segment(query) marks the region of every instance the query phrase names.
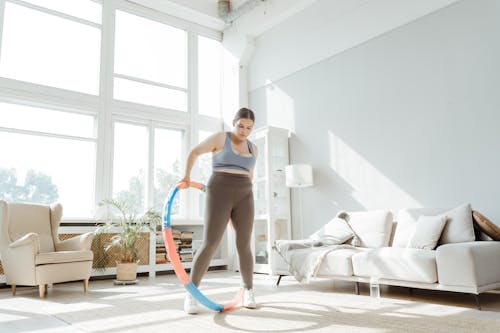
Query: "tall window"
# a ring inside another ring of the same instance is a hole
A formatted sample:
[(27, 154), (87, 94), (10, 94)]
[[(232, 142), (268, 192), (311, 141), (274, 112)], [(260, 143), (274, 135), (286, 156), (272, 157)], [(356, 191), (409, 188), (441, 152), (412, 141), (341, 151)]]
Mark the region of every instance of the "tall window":
[[(65, 10), (55, 6), (54, 10), (26, 4), (22, 5), (6, 1), (0, 60), (0, 76), (13, 79), (96, 95), (99, 91), (100, 50), (101, 36), (100, 24), (85, 20), (87, 14), (83, 18), (64, 15), (55, 10)], [(89, 0), (74, 1), (74, 9), (70, 14), (77, 15), (76, 11), (80, 9), (96, 20), (100, 17), (101, 5)], [(42, 5), (50, 1), (30, 1)]]
[(116, 11), (115, 60), (114, 98), (121, 100), (182, 111), (187, 111), (187, 31), (122, 11)]
[[(113, 187), (113, 197), (125, 203), (137, 213), (142, 213), (144, 209), (153, 207), (156, 211), (161, 211), (165, 200), (170, 190), (181, 179), (181, 169), (182, 149), (184, 145), (184, 131), (164, 128), (153, 128), (149, 126), (132, 124), (121, 122), (115, 122), (114, 129)], [(181, 209), (180, 201), (181, 195), (176, 198), (173, 206), (172, 215), (186, 214)], [(153, 154), (153, 174), (150, 178), (148, 174), (150, 158), (148, 154)], [(154, 148), (150, 144), (149, 136), (153, 134)], [(147, 192), (152, 193), (152, 198), (148, 198)]]
[[(197, 167), (195, 172), (200, 182), (207, 184), (212, 173), (212, 153), (208, 153), (202, 155), (198, 157), (197, 163)], [(205, 195), (197, 190), (196, 194), (197, 210), (197, 214), (199, 217), (203, 217), (205, 212)], [(199, 143), (203, 142), (206, 139), (214, 132), (204, 131), (199, 131), (198, 133)]]
[[(197, 163), (197, 171), (196, 171), (199, 176), (200, 181), (206, 184), (208, 181), (212, 172), (212, 154), (210, 153), (199, 156)], [(205, 140), (214, 133), (213, 132), (200, 130), (198, 135), (199, 143), (203, 142)]]
[(63, 0), (21, 0), (27, 3), (30, 3), (36, 6), (42, 6), (48, 9), (60, 12), (75, 17), (99, 24), (101, 24), (102, 19), (101, 18), (102, 7), (99, 3), (94, 0), (73, 0), (69, 1)]
[(199, 54), (198, 61), (198, 69), (199, 73), (198, 78), (198, 98), (199, 112), (200, 114), (214, 117), (221, 117), (221, 101), (222, 79), (222, 47), (219, 41), (202, 36), (198, 36), (198, 50)]
[[(222, 123), (220, 106), (221, 64), (221, 44), (217, 39), (218, 32), (124, 0), (0, 0), (0, 198), (13, 202), (30, 202), (48, 204), (59, 200), (64, 208), (64, 219), (78, 222), (95, 219), (97, 202), (110, 197), (126, 202), (138, 215), (151, 206), (160, 211), (169, 191), (182, 177), (187, 150), (198, 142), (190, 142), (191, 126), (196, 123), (196, 129), (216, 130)], [(173, 218), (196, 218), (202, 213), (204, 203), (193, 200), (195, 191), (181, 191), (173, 205)], [(201, 181), (206, 182), (210, 171), (210, 161), (206, 155), (199, 160)], [(212, 132), (199, 132), (201, 140)], [(188, 59), (199, 59), (197, 63)]]
[[(154, 201), (153, 206), (156, 210), (161, 211), (169, 192), (178, 182), (182, 177), (181, 172), (183, 171), (182, 158), (182, 149), (184, 145), (183, 135), (183, 131), (160, 128), (156, 128), (154, 132)], [(180, 205), (181, 198), (185, 200), (182, 194), (176, 196), (172, 206), (171, 215), (186, 215), (186, 212), (180, 209), (187, 205)]]
[(148, 130), (146, 126), (129, 124), (128, 123), (116, 122), (114, 126), (114, 146), (113, 169), (113, 196), (120, 201), (127, 203), (131, 209), (137, 213), (143, 213), (145, 206), (145, 194), (147, 177), (148, 147)]
[(94, 205), (94, 188), (96, 143), (94, 127), (95, 116), (4, 103), (0, 103), (0, 149), (2, 157), (0, 161), (0, 198), (13, 202), (29, 202), (49, 204), (58, 201), (63, 204), (66, 217), (73, 217), (92, 216)]

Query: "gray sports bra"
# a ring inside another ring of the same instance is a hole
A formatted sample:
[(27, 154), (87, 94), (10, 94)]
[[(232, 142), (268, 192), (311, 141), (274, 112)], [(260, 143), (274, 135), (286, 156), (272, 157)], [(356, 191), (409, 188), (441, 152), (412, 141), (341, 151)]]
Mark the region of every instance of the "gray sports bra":
[(244, 171), (249, 172), (255, 164), (256, 159), (253, 152), (253, 148), (252, 144), (248, 139), (247, 142), (248, 148), (252, 156), (243, 156), (236, 154), (233, 150), (231, 145), (230, 132), (226, 132), (226, 136), (225, 143), (223, 149), (219, 152), (213, 155), (212, 160), (212, 166), (214, 171), (224, 169), (228, 169)]

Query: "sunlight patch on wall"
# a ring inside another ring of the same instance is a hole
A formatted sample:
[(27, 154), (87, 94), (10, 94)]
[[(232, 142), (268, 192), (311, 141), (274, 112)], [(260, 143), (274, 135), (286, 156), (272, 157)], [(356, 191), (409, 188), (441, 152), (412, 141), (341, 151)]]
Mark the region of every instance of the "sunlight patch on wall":
[(375, 167), (361, 155), (331, 131), (328, 132), (329, 142), (329, 162), (330, 166), (352, 189), (351, 196), (363, 206), (367, 209), (387, 208), (395, 212), (402, 207), (420, 207), (422, 206), (416, 199), (412, 197)]
[(292, 132), (295, 132), (295, 104), (292, 98), (275, 84), (267, 80), (266, 85), (266, 105), (268, 125), (288, 129)]

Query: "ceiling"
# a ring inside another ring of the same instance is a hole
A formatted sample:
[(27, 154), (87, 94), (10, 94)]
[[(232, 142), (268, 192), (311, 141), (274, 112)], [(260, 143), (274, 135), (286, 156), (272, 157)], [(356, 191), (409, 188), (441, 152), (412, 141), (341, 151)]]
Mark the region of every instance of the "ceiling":
[[(256, 1), (257, 6), (235, 19), (232, 25), (225, 24), (223, 20), (218, 16), (218, 0), (128, 0), (176, 17), (195, 22), (204, 26), (217, 30), (222, 31), (231, 26), (237, 26), (240, 31), (247, 35), (255, 37), (292, 15), (301, 10), (314, 3), (317, 0), (262, 0), (262, 3)], [(249, 0), (231, 0), (231, 6), (233, 11), (237, 11), (239, 7), (245, 4)]]

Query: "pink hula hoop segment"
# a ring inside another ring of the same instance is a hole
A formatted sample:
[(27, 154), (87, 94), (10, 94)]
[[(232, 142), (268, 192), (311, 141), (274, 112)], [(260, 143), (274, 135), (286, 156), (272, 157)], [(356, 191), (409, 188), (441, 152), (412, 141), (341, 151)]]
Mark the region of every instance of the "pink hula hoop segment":
[(163, 214), (162, 233), (167, 252), (175, 273), (188, 292), (199, 302), (208, 308), (215, 311), (221, 312), (230, 310), (235, 308), (240, 302), (243, 294), (242, 290), (238, 292), (234, 299), (230, 302), (224, 305), (219, 304), (214, 302), (201, 293), (191, 280), (184, 268), (177, 252), (173, 238), (171, 226), (171, 212), (172, 204), (177, 193), (181, 189), (186, 189), (190, 187), (206, 192), (206, 187), (204, 184), (197, 182), (180, 182), (171, 191), (164, 205)]

